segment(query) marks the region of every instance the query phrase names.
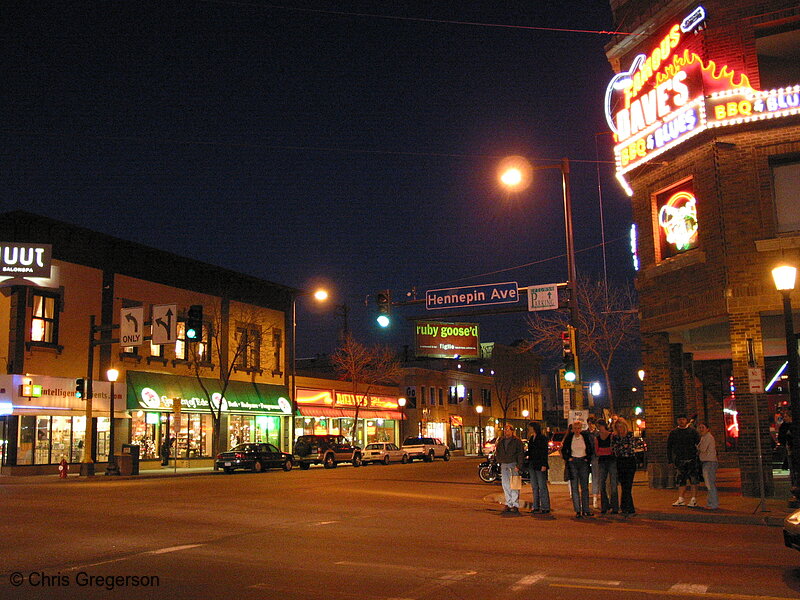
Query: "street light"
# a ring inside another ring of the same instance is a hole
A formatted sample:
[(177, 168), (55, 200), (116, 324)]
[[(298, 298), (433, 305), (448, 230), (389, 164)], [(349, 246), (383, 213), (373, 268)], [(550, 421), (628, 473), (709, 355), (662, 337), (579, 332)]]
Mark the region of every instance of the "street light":
[[(787, 265), (782, 265), (773, 269), (772, 273), (776, 289), (782, 293), (784, 314), (786, 349), (787, 353), (790, 407), (792, 418), (791, 430), (793, 443), (793, 450), (791, 454), (790, 472), (792, 500), (788, 503), (790, 507), (795, 508), (800, 507), (800, 442), (800, 394), (798, 390), (798, 379), (797, 346), (794, 330), (791, 300), (790, 294), (795, 287), (797, 268)], [(760, 424), (757, 424), (757, 441), (760, 441)]]
[(565, 224), (565, 231), (568, 279), (567, 286), (569, 293), (569, 324), (576, 328), (574, 342), (576, 348), (575, 353), (578, 357), (577, 315), (578, 307), (577, 282), (571, 201), (570, 182), (570, 164), (568, 158), (562, 158), (559, 164), (532, 166), (522, 157), (515, 156), (502, 160), (498, 168), (500, 182), (511, 191), (520, 191), (526, 188), (530, 183), (532, 173), (537, 171), (553, 169), (559, 169), (561, 173)]
[(120, 475), (119, 467), (116, 461), (114, 453), (115, 443), (115, 422), (114, 418), (115, 414), (115, 383), (119, 375), (119, 370), (112, 368), (106, 371), (107, 379), (110, 383), (109, 421), (109, 440), (108, 461), (105, 475)]
[(484, 407), (481, 405), (477, 405), (475, 408), (476, 412), (478, 415), (478, 430), (479, 435), (478, 444), (478, 455), (483, 457), (483, 433), (481, 417)]
[(397, 403), (401, 410), (401, 417), (400, 436), (400, 440), (404, 439), (404, 425), (405, 407), (408, 400), (404, 397), (399, 397)]

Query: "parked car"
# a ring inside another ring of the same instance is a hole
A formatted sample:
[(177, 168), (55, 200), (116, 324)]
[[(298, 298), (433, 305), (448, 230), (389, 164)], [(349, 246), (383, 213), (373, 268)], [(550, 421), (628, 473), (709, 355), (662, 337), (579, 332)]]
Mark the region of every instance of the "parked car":
[(216, 467), (223, 469), (225, 473), (231, 473), (237, 469), (244, 469), (256, 472), (262, 472), (270, 468), (281, 468), (285, 471), (290, 471), (294, 463), (292, 455), (281, 451), (273, 445), (268, 443), (244, 443), (236, 446), (230, 450), (216, 455)]
[(294, 448), (294, 460), (302, 470), (306, 470), (313, 464), (323, 464), (325, 468), (335, 468), (338, 463), (349, 462), (356, 468), (362, 465), (362, 452), (360, 447), (351, 443), (348, 439), (341, 435), (304, 435), (297, 438)]
[(785, 546), (800, 551), (800, 508), (784, 519), (783, 535)]
[(399, 448), (396, 444), (388, 442), (375, 442), (367, 445), (364, 449), (362, 455), (362, 461), (364, 465), (370, 462), (380, 462), (387, 465), (391, 462), (401, 462), (405, 465), (410, 460), (408, 452)]
[(566, 432), (552, 432), (548, 441), (548, 454), (556, 454), (560, 452), (562, 445)]
[(450, 461), (450, 454), (449, 450), (438, 438), (424, 437), (409, 437), (402, 443), (402, 449), (408, 453), (410, 459), (420, 458), (427, 462), (431, 462), (436, 458), (441, 458), (446, 461)]

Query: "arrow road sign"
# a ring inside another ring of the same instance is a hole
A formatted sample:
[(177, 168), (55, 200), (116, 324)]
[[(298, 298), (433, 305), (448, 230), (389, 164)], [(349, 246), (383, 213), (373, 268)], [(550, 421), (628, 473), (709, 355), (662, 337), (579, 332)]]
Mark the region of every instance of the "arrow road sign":
[(131, 307), (129, 308), (122, 308), (120, 312), (120, 344), (123, 346), (138, 346), (142, 345), (143, 339), (144, 307)]
[(546, 284), (548, 285), (528, 286), (528, 311), (538, 311), (558, 309), (558, 297), (557, 284)]
[(177, 328), (176, 324), (177, 304), (168, 304), (166, 305), (154, 305), (152, 309), (152, 344), (159, 345), (174, 343), (177, 338)]

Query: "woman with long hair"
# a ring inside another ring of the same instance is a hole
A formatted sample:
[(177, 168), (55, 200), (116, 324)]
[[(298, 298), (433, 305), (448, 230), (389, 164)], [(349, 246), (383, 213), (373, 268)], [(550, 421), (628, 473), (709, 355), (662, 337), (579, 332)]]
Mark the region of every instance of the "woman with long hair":
[(577, 420), (572, 423), (570, 432), (565, 436), (561, 450), (562, 455), (569, 471), (573, 505), (577, 518), (594, 515), (590, 510), (589, 491), (589, 475), (591, 460), (594, 453), (594, 437), (587, 432), (582, 430), (583, 421)]
[(632, 488), (637, 465), (636, 466), (635, 450), (633, 434), (629, 429), (627, 421), (621, 417), (614, 423), (614, 433), (612, 437), (612, 451), (616, 460), (618, 479), (621, 490), (621, 511), (623, 515), (631, 515), (636, 514), (632, 494)]
[(550, 513), (550, 499), (547, 485), (549, 464), (548, 463), (548, 440), (542, 432), (540, 423), (534, 421), (529, 424), (529, 430), (531, 434), (528, 441), (528, 467), (533, 496), (532, 514), (545, 514)]

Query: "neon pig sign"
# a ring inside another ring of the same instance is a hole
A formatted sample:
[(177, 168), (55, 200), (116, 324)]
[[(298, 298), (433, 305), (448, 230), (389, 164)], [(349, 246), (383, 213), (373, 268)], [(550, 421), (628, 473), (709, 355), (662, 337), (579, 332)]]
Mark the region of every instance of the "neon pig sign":
[(658, 217), (659, 225), (664, 232), (667, 243), (673, 245), (679, 252), (690, 248), (696, 240), (698, 227), (696, 204), (696, 200), (693, 194), (687, 191), (679, 191), (671, 196), (666, 203), (660, 208)]
[(713, 60), (704, 61), (695, 53), (679, 49), (687, 34), (701, 30), (707, 16), (703, 7), (697, 7), (679, 24), (675, 24), (662, 35), (657, 44), (649, 53), (635, 56), (628, 71), (618, 73), (609, 82), (605, 96), (605, 115), (616, 141), (615, 152), (617, 178), (629, 196), (634, 194), (623, 175), (708, 128), (740, 124), (754, 120), (800, 114), (800, 85), (768, 91), (759, 91), (752, 88), (746, 75), (734, 73), (728, 66), (718, 67)]

